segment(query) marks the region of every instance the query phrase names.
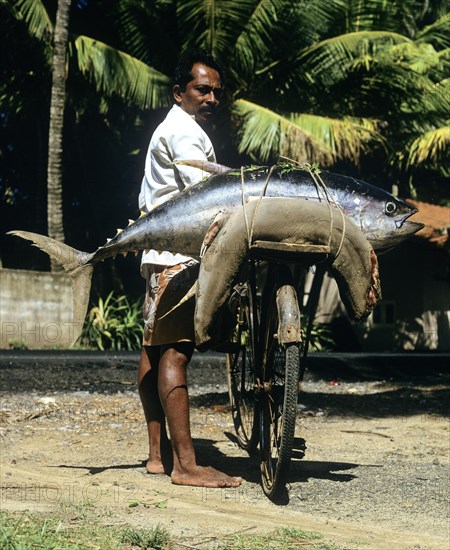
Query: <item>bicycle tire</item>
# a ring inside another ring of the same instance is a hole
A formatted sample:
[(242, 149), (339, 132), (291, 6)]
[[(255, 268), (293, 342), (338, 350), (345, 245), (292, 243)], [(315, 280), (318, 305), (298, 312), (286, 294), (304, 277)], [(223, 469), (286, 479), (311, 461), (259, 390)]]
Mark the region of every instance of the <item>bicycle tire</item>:
[(276, 338), (278, 322), (278, 315), (276, 299), (277, 291), (280, 287), (274, 282), (269, 289), (262, 309), (264, 316), (261, 326), (261, 343), (264, 347), (262, 351), (260, 409), (261, 483), (265, 494), (275, 502), (283, 498), (286, 493), (286, 487), (293, 450), (299, 386), (300, 351), (298, 343), (280, 344)]
[(227, 353), (226, 360), (229, 396), (234, 426), (239, 446), (251, 454), (258, 445), (259, 410), (257, 403), (255, 380), (255, 343), (256, 339), (254, 317), (254, 299), (248, 282), (240, 293), (237, 317), (238, 317), (234, 333), (233, 342), (236, 346), (236, 353)]

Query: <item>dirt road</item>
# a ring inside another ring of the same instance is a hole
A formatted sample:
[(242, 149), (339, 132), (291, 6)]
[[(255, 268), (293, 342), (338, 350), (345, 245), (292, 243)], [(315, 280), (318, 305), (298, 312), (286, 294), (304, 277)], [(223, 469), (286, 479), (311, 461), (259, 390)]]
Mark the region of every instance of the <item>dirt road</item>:
[(67, 522), (87, 514), (105, 524), (144, 527), (162, 524), (187, 545), (199, 548), (226, 548), (226, 535), (237, 532), (267, 532), (278, 526), (290, 526), (319, 532), (340, 548), (377, 549), (450, 549), (449, 516), (449, 461), (450, 443), (449, 402), (450, 375), (443, 373), (427, 376), (384, 380), (362, 376), (344, 380), (308, 376), (300, 400), (296, 436), (306, 439), (307, 451), (303, 460), (294, 460), (290, 474), (289, 501), (285, 506), (273, 505), (263, 494), (259, 484), (259, 467), (257, 457), (250, 457), (235, 444), (223, 368), (200, 378), (192, 374), (192, 428), (200, 460), (246, 479), (239, 489), (207, 489), (173, 486), (168, 477), (147, 475), (143, 466), (147, 449), (143, 419), (134, 382), (134, 366), (92, 370), (92, 364), (78, 370), (34, 369), (22, 365), (13, 372), (3, 368), (0, 398), (1, 488), (1, 510), (35, 510), (51, 515), (64, 513)]

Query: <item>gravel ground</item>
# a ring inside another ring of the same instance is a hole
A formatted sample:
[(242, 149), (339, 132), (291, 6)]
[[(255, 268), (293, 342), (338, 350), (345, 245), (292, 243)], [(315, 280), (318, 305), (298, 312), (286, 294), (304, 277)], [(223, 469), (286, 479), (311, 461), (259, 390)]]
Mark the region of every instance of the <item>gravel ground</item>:
[(313, 364), (300, 395), (296, 436), (306, 440), (307, 450), (304, 459), (292, 461), (288, 502), (278, 507), (261, 494), (258, 455), (250, 457), (236, 446), (229, 410), (223, 357), (211, 355), (194, 360), (190, 369), (192, 428), (200, 460), (246, 479), (239, 489), (216, 490), (173, 486), (166, 476), (147, 476), (142, 465), (147, 446), (135, 382), (137, 354), (123, 355), (100, 361), (98, 354), (82, 355), (82, 363), (57, 356), (9, 358), (0, 356), (0, 418), (2, 510), (30, 510), (50, 514), (61, 513), (90, 495), (98, 521), (148, 527), (149, 519), (163, 524), (197, 548), (227, 548), (219, 542), (230, 533), (245, 529), (261, 532), (279, 526), (294, 526), (321, 532), (334, 544), (344, 548), (431, 548), (450, 549), (449, 516), (449, 464), (450, 442), (449, 403), (450, 373), (444, 368), (406, 371), (395, 364), (378, 370), (371, 365), (336, 369)]

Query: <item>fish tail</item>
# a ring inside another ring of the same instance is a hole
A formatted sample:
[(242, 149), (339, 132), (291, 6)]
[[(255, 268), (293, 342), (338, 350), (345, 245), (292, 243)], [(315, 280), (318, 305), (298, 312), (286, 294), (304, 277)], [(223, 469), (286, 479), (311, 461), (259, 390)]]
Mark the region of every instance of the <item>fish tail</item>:
[(34, 246), (48, 254), (57, 264), (61, 265), (66, 273), (71, 277), (73, 293), (73, 324), (74, 322), (73, 338), (70, 346), (72, 347), (80, 337), (87, 311), (89, 301), (93, 266), (89, 261), (93, 255), (77, 250), (61, 242), (46, 236), (30, 232), (14, 230), (6, 233), (32, 242)]

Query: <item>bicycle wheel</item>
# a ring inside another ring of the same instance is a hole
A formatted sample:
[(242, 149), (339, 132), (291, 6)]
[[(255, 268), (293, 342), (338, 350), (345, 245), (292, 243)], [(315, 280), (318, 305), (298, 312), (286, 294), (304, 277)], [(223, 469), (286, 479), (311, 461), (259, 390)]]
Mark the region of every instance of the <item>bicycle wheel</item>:
[(280, 344), (277, 339), (278, 319), (277, 304), (276, 300), (278, 285), (272, 284), (266, 294), (262, 309), (264, 317), (261, 323), (262, 340), (261, 391), (260, 445), (261, 451), (261, 479), (264, 492), (271, 499), (276, 501), (285, 494), (289, 470), (293, 449), (299, 385), (299, 343)]
[(240, 447), (250, 453), (255, 450), (258, 443), (258, 410), (256, 400), (255, 377), (255, 312), (253, 308), (256, 300), (252, 296), (251, 288), (248, 283), (239, 290), (239, 302), (233, 342), (236, 346), (236, 352), (228, 353), (226, 358), (229, 394), (233, 421), (238, 441)]

